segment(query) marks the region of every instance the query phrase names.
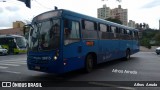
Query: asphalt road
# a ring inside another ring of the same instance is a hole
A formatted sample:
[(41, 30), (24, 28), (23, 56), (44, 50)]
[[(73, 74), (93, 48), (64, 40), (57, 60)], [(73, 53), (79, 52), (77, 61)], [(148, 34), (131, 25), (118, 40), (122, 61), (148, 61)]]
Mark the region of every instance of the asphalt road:
[[(156, 53), (154, 52), (139, 52), (139, 53), (132, 55), (130, 60), (126, 61), (122, 60), (123, 59), (111, 61), (106, 63), (100, 64), (90, 73), (84, 73), (83, 70), (79, 70), (67, 73), (66, 73), (62, 75), (49, 74), (41, 72), (33, 71), (28, 70), (26, 64), (26, 54), (14, 55), (0, 56), (0, 81), (38, 81), (42, 82), (59, 81), (65, 82), (64, 84), (68, 83), (72, 84), (69, 86), (74, 86), (74, 84), (78, 86), (77, 84), (81, 84), (85, 86), (86, 83), (92, 86), (101, 87), (106, 87), (104, 86), (111, 87), (115, 87), (118, 89), (139, 89), (136, 87), (134, 87), (134, 84), (141, 83), (149, 83), (151, 82), (156, 84), (160, 86), (156, 81), (160, 81), (160, 55), (156, 55)], [(124, 87), (127, 83), (131, 83), (131, 87)], [(132, 83), (133, 82), (124, 82), (127, 81), (135, 81)], [(59, 87), (63, 87), (60, 89), (64, 89), (63, 85)], [(147, 81), (145, 82), (140, 82), (142, 81)], [(78, 81), (79, 82), (74, 82), (74, 81)], [(115, 81), (116, 82), (111, 82), (111, 81)], [(97, 88), (100, 89), (104, 89), (102, 88)], [(93, 90), (96, 88), (92, 88)], [(155, 88), (156, 89), (160, 87)], [(67, 82), (70, 81), (72, 82)]]

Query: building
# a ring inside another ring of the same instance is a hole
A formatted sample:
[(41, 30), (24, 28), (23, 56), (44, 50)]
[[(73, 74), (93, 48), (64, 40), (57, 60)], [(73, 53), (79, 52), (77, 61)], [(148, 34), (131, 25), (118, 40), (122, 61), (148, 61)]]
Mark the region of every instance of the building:
[(98, 18), (105, 19), (112, 17), (110, 15), (110, 13), (111, 9), (105, 5), (103, 5), (103, 8), (98, 8), (97, 13)]
[(15, 21), (17, 22), (13, 22), (13, 28), (21, 28), (26, 24), (24, 22), (20, 21)]
[(111, 17), (114, 18), (118, 19), (124, 24), (122, 25), (127, 25), (128, 23), (128, 10), (127, 9), (123, 9), (122, 10), (121, 5), (119, 5), (118, 8), (112, 9), (111, 12)]
[(0, 35), (10, 34), (21, 35), (23, 36), (23, 28), (12, 28), (8, 29), (4, 29), (0, 30)]
[(9, 34), (22, 35), (23, 35), (23, 26), (26, 24), (21, 21), (15, 21), (17, 22), (13, 22), (13, 28), (5, 29), (0, 30), (0, 35)]
[(98, 10), (98, 15), (97, 13), (98, 17), (99, 18), (103, 19), (112, 18), (118, 19), (124, 24), (122, 25), (127, 25), (128, 23), (128, 10), (126, 9), (121, 8), (121, 5), (118, 6), (118, 8), (111, 9), (105, 5), (104, 4), (102, 8), (98, 8), (97, 12)]
[(129, 27), (136, 28), (136, 24), (135, 21), (131, 20), (129, 20), (128, 25)]

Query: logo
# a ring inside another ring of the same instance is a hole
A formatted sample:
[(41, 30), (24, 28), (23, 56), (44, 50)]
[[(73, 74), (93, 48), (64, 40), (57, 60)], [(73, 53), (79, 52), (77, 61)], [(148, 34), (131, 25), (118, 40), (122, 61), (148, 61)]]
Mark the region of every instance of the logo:
[(2, 82), (2, 87), (11, 87), (11, 82)]
[(7, 82), (2, 82), (2, 86), (0, 87), (42, 87), (42, 84), (37, 82), (22, 82), (14, 81), (16, 82), (11, 82), (5, 81)]

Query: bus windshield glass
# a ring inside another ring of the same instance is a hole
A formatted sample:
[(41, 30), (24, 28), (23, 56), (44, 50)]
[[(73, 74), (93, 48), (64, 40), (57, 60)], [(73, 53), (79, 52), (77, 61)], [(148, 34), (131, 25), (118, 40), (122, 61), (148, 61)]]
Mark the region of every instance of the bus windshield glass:
[(35, 23), (32, 25), (32, 29), (30, 30), (29, 39), (29, 49), (33, 51), (39, 51), (46, 50), (50, 50), (59, 48), (59, 44), (60, 32), (60, 24), (59, 19), (51, 19), (46, 21)]
[(18, 47), (21, 48), (26, 48), (26, 41), (24, 37), (16, 37), (15, 39)]

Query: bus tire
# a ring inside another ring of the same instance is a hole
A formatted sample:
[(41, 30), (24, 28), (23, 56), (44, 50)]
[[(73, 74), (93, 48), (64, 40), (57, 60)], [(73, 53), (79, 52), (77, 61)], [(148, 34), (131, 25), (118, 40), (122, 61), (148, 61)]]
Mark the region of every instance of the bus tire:
[(129, 60), (130, 58), (130, 50), (128, 49), (127, 48), (126, 53), (125, 60)]
[(89, 55), (87, 55), (85, 62), (85, 72), (89, 73), (90, 72), (93, 70), (93, 57), (90, 53)]
[(15, 54), (19, 54), (19, 52), (15, 52)]

